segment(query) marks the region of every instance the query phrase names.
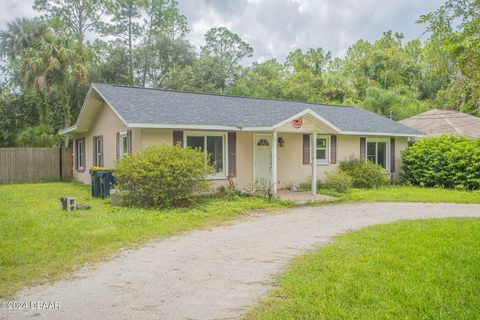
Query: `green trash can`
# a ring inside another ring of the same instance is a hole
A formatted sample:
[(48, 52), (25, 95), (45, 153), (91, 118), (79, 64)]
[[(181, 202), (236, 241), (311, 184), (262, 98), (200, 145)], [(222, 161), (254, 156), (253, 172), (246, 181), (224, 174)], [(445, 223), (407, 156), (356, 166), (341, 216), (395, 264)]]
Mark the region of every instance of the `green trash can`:
[(96, 172), (100, 182), (100, 195), (98, 195), (102, 198), (109, 197), (110, 195), (110, 189), (114, 186), (115, 182), (115, 180), (113, 176), (113, 170), (100, 170)]
[(101, 193), (100, 186), (100, 180), (98, 175), (97, 174), (97, 170), (94, 170), (90, 169), (91, 181), (91, 191), (92, 197), (100, 197), (100, 191)]

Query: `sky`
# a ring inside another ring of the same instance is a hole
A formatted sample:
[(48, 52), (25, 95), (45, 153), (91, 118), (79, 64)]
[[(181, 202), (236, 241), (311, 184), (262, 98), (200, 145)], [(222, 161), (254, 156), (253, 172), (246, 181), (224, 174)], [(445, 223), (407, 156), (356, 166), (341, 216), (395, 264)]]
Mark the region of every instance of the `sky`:
[[(385, 30), (404, 33), (406, 40), (421, 38), (425, 27), (414, 23), (420, 16), (436, 9), (442, 4), (443, 0), (178, 0), (181, 13), (185, 15), (189, 24), (189, 39), (198, 49), (203, 43), (203, 36), (209, 28), (225, 26), (239, 35), (254, 48), (254, 56), (248, 60), (261, 62), (273, 58), (283, 61), (289, 52), (296, 48), (306, 49), (321, 47), (335, 56), (343, 56), (349, 47), (360, 38), (371, 41), (379, 38)], [(16, 17), (31, 17), (36, 14), (32, 7), (33, 0), (0, 0), (0, 29), (4, 28), (7, 22)]]

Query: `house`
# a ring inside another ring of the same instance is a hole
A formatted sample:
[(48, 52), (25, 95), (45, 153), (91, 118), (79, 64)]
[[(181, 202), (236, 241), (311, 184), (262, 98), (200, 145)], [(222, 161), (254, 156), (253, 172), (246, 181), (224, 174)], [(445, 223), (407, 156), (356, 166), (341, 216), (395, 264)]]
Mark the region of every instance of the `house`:
[(400, 152), (407, 147), (407, 138), (414, 136), (423, 136), (420, 132), (366, 110), (349, 106), (322, 105), (310, 103), (165, 90), (101, 84), (92, 84), (75, 125), (61, 131), (62, 135), (71, 136), (74, 140), (74, 178), (85, 183), (90, 183), (89, 169), (92, 165), (112, 167), (117, 159), (132, 152), (140, 151), (153, 144), (164, 144), (199, 148), (210, 155), (217, 173), (212, 178), (216, 185), (227, 184), (227, 176), (232, 176), (237, 188), (243, 188), (260, 178), (272, 181), (274, 191), (304, 182), (312, 181), (312, 185), (327, 172), (336, 170), (341, 160), (354, 156), (377, 163), (393, 176), (397, 178), (400, 167)]
[(480, 118), (456, 111), (432, 109), (428, 111), (406, 119), (399, 121), (402, 124), (425, 133), (428, 136), (453, 135), (463, 135), (473, 139), (480, 138)]

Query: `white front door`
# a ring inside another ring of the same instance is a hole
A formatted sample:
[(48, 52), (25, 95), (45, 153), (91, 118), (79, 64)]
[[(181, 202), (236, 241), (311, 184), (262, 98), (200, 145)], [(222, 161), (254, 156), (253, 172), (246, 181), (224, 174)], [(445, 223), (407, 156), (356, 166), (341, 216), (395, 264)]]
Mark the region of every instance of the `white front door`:
[(254, 156), (253, 173), (253, 178), (254, 182), (260, 179), (265, 181), (266, 183), (270, 184), (271, 177), (272, 161), (272, 135), (264, 135), (254, 134), (254, 144), (253, 149)]

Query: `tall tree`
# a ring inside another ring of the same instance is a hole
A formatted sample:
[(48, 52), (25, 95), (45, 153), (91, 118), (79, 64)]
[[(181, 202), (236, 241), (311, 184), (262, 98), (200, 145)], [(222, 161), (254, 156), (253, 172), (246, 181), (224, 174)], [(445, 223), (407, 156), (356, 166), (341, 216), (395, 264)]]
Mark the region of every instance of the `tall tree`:
[(140, 68), (141, 80), (142, 85), (157, 83), (161, 82), (160, 78), (165, 74), (171, 65), (181, 65), (191, 58), (193, 53), (193, 49), (184, 37), (188, 30), (185, 16), (180, 14), (178, 8), (178, 4), (176, 0), (144, 0), (142, 6), (144, 31), (139, 49), (137, 52)]
[(106, 5), (108, 14), (108, 21), (101, 24), (100, 29), (102, 33), (107, 36), (113, 36), (116, 41), (127, 48), (128, 56), (128, 64), (129, 84), (132, 85), (135, 83), (134, 67), (134, 55), (133, 57), (134, 46), (141, 35), (142, 31), (141, 24), (141, 16), (142, 0), (108, 0)]
[(55, 18), (60, 20), (70, 32), (74, 34), (78, 40), (83, 44), (86, 32), (97, 30), (97, 26), (105, 11), (105, 7), (102, 0), (35, 0), (33, 8), (38, 11), (44, 13), (44, 16), (49, 19)]
[(28, 91), (35, 90), (41, 94), (43, 98), (42, 105), (44, 107), (40, 113), (42, 123), (50, 125), (51, 121), (44, 95), (48, 94), (51, 90), (55, 90), (59, 93), (59, 97), (62, 107), (62, 111), (61, 115), (62, 119), (61, 126), (69, 126), (71, 119), (71, 105), (69, 88), (72, 81), (78, 81), (84, 84), (88, 79), (88, 73), (85, 64), (85, 57), (88, 53), (86, 48), (79, 44), (68, 35), (51, 35), (44, 38), (40, 48), (27, 48), (21, 62), (22, 70), (24, 70), (24, 91)]
[(322, 75), (326, 70), (328, 66), (331, 61), (331, 52), (326, 52), (321, 48), (310, 48), (305, 54), (301, 49), (297, 49), (289, 53), (286, 60), (286, 65), (295, 71), (308, 71), (316, 75)]
[(229, 86), (226, 92), (230, 94), (242, 96), (248, 96), (270, 98), (282, 98), (282, 90), (287, 73), (285, 66), (273, 58), (262, 63), (255, 63), (250, 67), (246, 68), (233, 84)]
[(0, 54), (8, 59), (13, 61), (18, 58), (25, 49), (33, 47), (39, 42), (39, 39), (43, 38), (49, 31), (48, 26), (44, 21), (38, 18), (26, 19), (28, 18), (17, 18), (7, 24), (6, 30), (0, 31)]
[(210, 29), (205, 35), (206, 44), (201, 49), (201, 58), (206, 66), (208, 66), (211, 80), (219, 90), (223, 93), (227, 86), (232, 83), (235, 77), (241, 69), (240, 62), (243, 58), (252, 56), (253, 52), (253, 48), (236, 34), (224, 27)]
[[(436, 48), (449, 55), (451, 60), (455, 62), (456, 71), (450, 72), (450, 82), (448, 87), (444, 90), (439, 91), (437, 102), (443, 104), (447, 107), (454, 107), (463, 111), (480, 114), (480, 69), (479, 65), (480, 57), (480, 0), (447, 0), (440, 8), (422, 17), (416, 22), (426, 24), (427, 30), (432, 32), (431, 40), (440, 45)], [(457, 96), (457, 99), (452, 100), (452, 96)]]

